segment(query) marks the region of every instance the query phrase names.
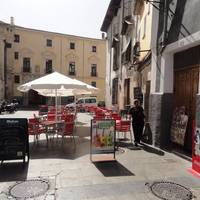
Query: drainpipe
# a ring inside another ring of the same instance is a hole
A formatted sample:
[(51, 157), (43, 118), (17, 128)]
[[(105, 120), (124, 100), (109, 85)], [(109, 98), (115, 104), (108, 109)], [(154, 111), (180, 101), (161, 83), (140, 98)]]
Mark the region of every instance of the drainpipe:
[(164, 12), (163, 21), (164, 26), (163, 29), (163, 39), (162, 44), (161, 55), (164, 50), (167, 44), (168, 30), (167, 32), (168, 20), (168, 14), (169, 6), (169, 2), (168, 0), (164, 0), (163, 5), (163, 14)]
[(4, 99), (7, 99), (7, 45), (6, 47), (7, 43), (5, 39), (4, 41), (4, 70), (3, 74), (4, 82)]

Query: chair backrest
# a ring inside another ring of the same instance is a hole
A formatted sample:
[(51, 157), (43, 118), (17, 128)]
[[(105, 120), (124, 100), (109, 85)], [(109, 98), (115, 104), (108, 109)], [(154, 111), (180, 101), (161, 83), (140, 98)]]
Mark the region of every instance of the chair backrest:
[(132, 123), (128, 120), (124, 121), (121, 121), (120, 126), (120, 131), (125, 132), (129, 132), (130, 130), (131, 124)]
[(111, 114), (112, 118), (112, 119), (119, 120), (121, 120), (121, 116), (117, 113), (113, 113)]
[(47, 116), (47, 120), (50, 121), (55, 121), (55, 114), (48, 114)]
[(74, 125), (74, 123), (72, 122), (66, 122), (65, 131), (64, 130), (64, 135), (73, 135)]
[(64, 134), (66, 127), (66, 123), (67, 122), (63, 121), (59, 123), (58, 122), (56, 126), (57, 134)]
[(28, 121), (28, 134), (30, 135), (34, 135), (38, 134), (39, 123), (38, 123), (37, 119), (33, 118), (30, 118)]
[(95, 115), (94, 118), (94, 120), (100, 120), (105, 119), (105, 115)]
[(64, 115), (63, 118), (65, 121), (66, 122), (73, 122), (75, 118), (75, 115), (73, 114), (66, 114), (68, 115)]

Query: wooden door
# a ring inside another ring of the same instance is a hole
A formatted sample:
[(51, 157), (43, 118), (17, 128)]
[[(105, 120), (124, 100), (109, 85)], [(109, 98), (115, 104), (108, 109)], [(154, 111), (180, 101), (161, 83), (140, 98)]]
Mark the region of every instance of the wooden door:
[(199, 66), (194, 66), (190, 67), (187, 67), (187, 69), (183, 69), (176, 71), (175, 70), (174, 83), (174, 92), (175, 98), (174, 107), (176, 107), (185, 106), (186, 110), (186, 114), (187, 114), (189, 118), (188, 123), (185, 139), (185, 143), (184, 148), (187, 150), (191, 151), (192, 147), (192, 122), (195, 118), (196, 102), (196, 96), (198, 92), (199, 76)]

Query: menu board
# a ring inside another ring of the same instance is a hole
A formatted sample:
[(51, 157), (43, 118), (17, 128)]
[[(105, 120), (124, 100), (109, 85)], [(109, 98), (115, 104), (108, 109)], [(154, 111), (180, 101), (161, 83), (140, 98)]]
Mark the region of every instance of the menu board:
[(178, 144), (183, 145), (184, 145), (185, 137), (186, 130), (188, 121), (188, 117), (189, 116), (185, 115), (185, 107), (183, 106), (181, 107), (176, 107), (174, 111), (173, 116), (171, 128), (171, 141)]
[(115, 153), (115, 121), (113, 120), (108, 119), (110, 120), (104, 119), (106, 120), (92, 120), (91, 123), (91, 154), (100, 154)]

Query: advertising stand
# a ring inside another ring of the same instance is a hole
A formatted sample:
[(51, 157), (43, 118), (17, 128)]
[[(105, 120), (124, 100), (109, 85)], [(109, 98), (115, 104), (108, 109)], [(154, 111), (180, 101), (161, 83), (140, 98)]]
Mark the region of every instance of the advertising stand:
[(193, 145), (192, 161), (192, 169), (196, 172), (197, 172), (200, 177), (200, 127), (196, 127), (194, 122), (193, 124), (193, 137), (192, 141), (193, 141), (192, 147)]
[(115, 134), (116, 130), (115, 129), (115, 121), (110, 119), (105, 119), (101, 120), (91, 120), (91, 134), (90, 153), (90, 159), (92, 162), (99, 161), (106, 161), (115, 160)]

